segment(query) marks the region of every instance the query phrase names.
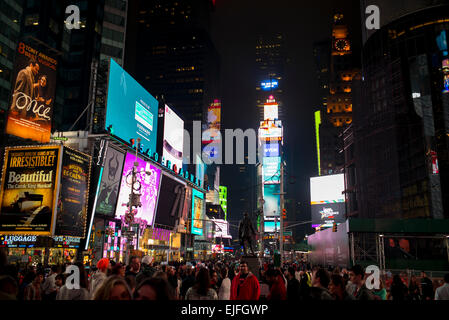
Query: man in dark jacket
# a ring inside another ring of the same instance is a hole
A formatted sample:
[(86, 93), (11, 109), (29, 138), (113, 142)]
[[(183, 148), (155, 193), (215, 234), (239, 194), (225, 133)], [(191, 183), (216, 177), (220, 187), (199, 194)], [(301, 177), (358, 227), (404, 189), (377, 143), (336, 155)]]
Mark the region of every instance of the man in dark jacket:
[(287, 276), (288, 280), (287, 289), (287, 299), (290, 301), (299, 301), (300, 299), (300, 285), (299, 281), (295, 278), (295, 270), (293, 267), (289, 267), (288, 270)]
[(365, 285), (365, 271), (363, 267), (359, 265), (354, 265), (350, 270), (349, 274), (351, 283), (354, 285), (354, 292), (352, 293), (356, 300), (374, 300), (374, 296), (371, 292)]
[(328, 272), (324, 268), (320, 268), (314, 271), (312, 279), (312, 286), (310, 289), (310, 294), (309, 298), (312, 300), (334, 300), (334, 299), (328, 290), (328, 286), (330, 281), (330, 277)]
[(151, 278), (156, 271), (156, 270), (152, 265), (152, 259), (150, 256), (146, 256), (142, 258), (142, 263), (140, 271), (137, 275), (136, 278), (136, 285), (137, 285), (142, 281), (147, 278)]
[(429, 279), (424, 271), (421, 271), (421, 279), (420, 283), (421, 287), (421, 291), (422, 299), (425, 300), (432, 300), (434, 296), (433, 288), (433, 284), (431, 280)]
[(180, 290), (180, 293), (181, 299), (185, 300), (184, 299), (186, 294), (189, 288), (193, 286), (195, 284), (195, 280), (194, 267), (188, 266), (186, 272), (186, 276), (182, 282)]

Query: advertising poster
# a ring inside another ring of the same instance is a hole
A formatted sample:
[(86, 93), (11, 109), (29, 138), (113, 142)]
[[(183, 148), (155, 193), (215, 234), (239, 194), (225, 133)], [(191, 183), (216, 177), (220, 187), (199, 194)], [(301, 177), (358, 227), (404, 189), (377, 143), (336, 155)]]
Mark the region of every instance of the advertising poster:
[(188, 224), (188, 219), (190, 219), (191, 215), (192, 193), (192, 188), (186, 186), (184, 202), (183, 207), (182, 215), (180, 219), (179, 224), (180, 228), (178, 228), (179, 232), (186, 233), (186, 229), (184, 229)]
[(280, 232), (280, 221), (274, 222), (276, 221), (264, 221), (264, 231), (265, 233), (269, 233)]
[(264, 121), (260, 122), (259, 134), (259, 138), (263, 141), (267, 142), (270, 141), (282, 141), (283, 132), (282, 123), (280, 120), (274, 121), (266, 120), (268, 121)]
[(117, 63), (111, 59), (110, 64), (106, 113), (105, 129), (111, 126), (114, 134), (127, 142), (131, 139), (141, 138), (141, 145), (143, 150), (150, 149), (152, 153), (156, 151), (158, 106), (158, 101), (149, 93)]
[(264, 203), (263, 208), (265, 218), (266, 217), (272, 217), (279, 216), (280, 214), (280, 185), (278, 184), (270, 184), (268, 185), (264, 185), (263, 188), (263, 195)]
[(107, 149), (103, 170), (99, 181), (100, 185), (98, 193), (95, 211), (95, 214), (100, 214), (114, 217), (116, 205), (117, 203), (118, 193), (122, 176), (125, 154), (113, 148), (109, 145)]
[(192, 189), (192, 228), (191, 233), (197, 235), (202, 236), (203, 234), (203, 221), (205, 217), (204, 194), (200, 192), (195, 189)]
[(30, 139), (42, 143), (48, 143), (50, 140), (53, 109), (55, 95), (57, 62), (55, 58), (48, 55), (27, 44), (20, 42), (17, 48), (12, 84), (11, 103), (7, 119), (6, 134), (12, 135), (26, 139)]
[(6, 148), (3, 169), (1, 191), (0, 234), (11, 234), (44, 235), (48, 236), (53, 234), (54, 228), (55, 207), (56, 207), (61, 150), (60, 146), (44, 146), (40, 147), (20, 147)]
[(212, 220), (214, 227), (214, 237), (217, 238), (232, 238), (230, 234), (229, 233), (229, 225), (227, 221), (220, 219), (212, 219)]
[(271, 121), (278, 119), (278, 104), (274, 103), (268, 103), (264, 105), (264, 120), (273, 120)]
[(171, 165), (170, 168), (175, 164), (178, 169), (182, 168), (183, 158), (183, 150), (184, 128), (184, 121), (171, 109), (165, 104), (164, 130), (163, 147), (163, 157), (166, 161), (170, 161)]
[(278, 157), (280, 156), (279, 143), (277, 142), (273, 142), (271, 143), (264, 143), (262, 144), (263, 148), (263, 157)]
[(135, 217), (145, 220), (148, 225), (152, 225), (157, 204), (161, 174), (161, 170), (139, 158), (136, 159), (135, 155), (127, 152), (125, 160), (117, 205), (116, 210), (116, 218), (120, 218), (125, 215), (128, 209), (126, 205), (129, 201), (129, 196), (131, 192), (132, 174), (134, 162), (138, 162), (137, 173), (137, 179), (136, 188), (140, 187), (138, 193), (142, 194), (140, 199), (142, 206), (138, 208)]
[(264, 157), (263, 160), (263, 183), (266, 184), (279, 184), (280, 182), (280, 176), (281, 170), (280, 172), (281, 158), (279, 157)]
[(84, 238), (86, 229), (87, 211), (88, 198), (91, 164), (91, 157), (78, 151), (64, 147), (61, 172), (61, 185), (57, 209), (57, 218), (55, 234), (65, 236), (79, 237)]
[(316, 227), (320, 226), (331, 227), (334, 222), (339, 223), (343, 223), (345, 220), (345, 202), (340, 202), (336, 203), (320, 204), (311, 205), (312, 227)]
[(172, 228), (175, 227), (176, 223), (182, 215), (184, 207), (184, 201), (186, 192), (186, 188), (185, 184), (180, 180), (170, 177), (166, 174), (162, 174), (161, 184), (160, 188), (160, 192), (154, 224), (157, 224), (170, 227)]

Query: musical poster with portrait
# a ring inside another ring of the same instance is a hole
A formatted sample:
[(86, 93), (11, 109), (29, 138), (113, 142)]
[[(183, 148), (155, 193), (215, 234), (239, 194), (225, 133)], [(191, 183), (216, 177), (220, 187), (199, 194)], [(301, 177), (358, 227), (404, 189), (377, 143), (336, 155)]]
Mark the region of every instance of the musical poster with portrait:
[(55, 97), (57, 62), (55, 58), (48, 55), (27, 44), (20, 42), (18, 45), (16, 54), (9, 111), (7, 119), (6, 134), (12, 135), (26, 139), (30, 139), (42, 143), (47, 143), (50, 141), (52, 121), (53, 107)]

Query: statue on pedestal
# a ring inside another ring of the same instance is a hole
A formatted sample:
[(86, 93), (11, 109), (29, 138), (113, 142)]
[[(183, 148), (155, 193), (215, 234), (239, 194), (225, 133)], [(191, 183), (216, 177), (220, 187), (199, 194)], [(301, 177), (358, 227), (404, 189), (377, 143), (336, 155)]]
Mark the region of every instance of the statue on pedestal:
[(244, 218), (240, 221), (239, 228), (239, 235), (240, 245), (243, 246), (244, 250), (244, 254), (247, 255), (247, 251), (246, 242), (249, 244), (250, 250), (252, 255), (255, 256), (252, 243), (254, 238), (256, 234), (252, 223), (248, 215), (248, 213), (244, 213)]

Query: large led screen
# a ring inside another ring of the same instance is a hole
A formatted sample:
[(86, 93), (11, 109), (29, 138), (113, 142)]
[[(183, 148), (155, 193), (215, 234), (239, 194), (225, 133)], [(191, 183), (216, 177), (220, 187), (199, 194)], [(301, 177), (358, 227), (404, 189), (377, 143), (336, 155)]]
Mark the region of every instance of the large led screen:
[(114, 217), (120, 184), (122, 176), (125, 154), (115, 149), (108, 145), (105, 158), (104, 165), (100, 179), (100, 184), (96, 201), (95, 214), (99, 214)]
[(214, 237), (217, 238), (232, 238), (229, 233), (229, 224), (225, 220), (219, 219), (212, 219), (214, 228)]
[(282, 123), (280, 120), (275, 121), (271, 121), (267, 120), (268, 121), (264, 121), (260, 122), (259, 134), (259, 138), (263, 141), (282, 141), (283, 132)]
[(271, 185), (264, 185), (263, 188), (263, 195), (264, 203), (263, 208), (265, 218), (266, 217), (272, 217), (279, 216), (280, 214), (280, 185), (278, 184), (273, 184)]
[(344, 202), (345, 198), (343, 193), (344, 191), (344, 174), (337, 174), (335, 175), (330, 175), (310, 178), (311, 202), (312, 205), (316, 204)]
[(178, 169), (182, 168), (183, 158), (183, 149), (184, 127), (184, 121), (171, 109), (165, 104), (164, 126), (163, 157), (166, 161), (170, 161), (171, 164), (170, 169), (174, 163)]
[(273, 142), (271, 143), (264, 143), (262, 144), (263, 150), (263, 157), (279, 157), (280, 155), (279, 143), (277, 142)]
[(192, 226), (191, 233), (197, 235), (202, 236), (203, 234), (203, 223), (205, 218), (205, 214), (204, 195), (203, 193), (195, 189), (192, 189)]
[(0, 234), (19, 234), (42, 235), (49, 236), (53, 234), (55, 225), (54, 221), (57, 198), (58, 184), (60, 165), (61, 147), (57, 146), (44, 146), (40, 147), (22, 147), (6, 148), (2, 176), (2, 181), (0, 198), (1, 202), (0, 221)]
[(321, 226), (326, 227), (331, 227), (334, 222), (341, 223), (345, 221), (345, 202), (341, 202), (337, 203), (317, 204), (311, 206), (312, 226), (313, 227)]
[(279, 232), (280, 230), (280, 221), (277, 221), (275, 224), (275, 221), (264, 221), (264, 232), (266, 233), (270, 233)]
[[(50, 141), (54, 100), (56, 84), (57, 64), (57, 60), (36, 48), (22, 42), (20, 42), (17, 48), (11, 94), (12, 98), (7, 119), (6, 133), (26, 139), (30, 139), (42, 143), (46, 143)], [(9, 78), (5, 75), (5, 79)]]
[(278, 105), (274, 103), (269, 103), (264, 105), (264, 120), (274, 120), (278, 119)]
[(157, 224), (173, 228), (182, 216), (183, 211), (184, 207), (184, 201), (186, 194), (186, 184), (180, 180), (175, 178), (170, 177), (166, 174), (162, 174), (162, 176), (158, 202), (155, 220), (154, 219), (154, 224)]
[(161, 170), (147, 162), (130, 153), (127, 153), (124, 166), (118, 201), (117, 202), (116, 217), (119, 218), (125, 215), (128, 208), (125, 206), (129, 201), (129, 196), (131, 192), (132, 174), (134, 163), (136, 160), (138, 162), (137, 173), (137, 180), (140, 185), (140, 190), (138, 191), (141, 195), (141, 199), (142, 206), (138, 208), (135, 218), (140, 218), (146, 221), (148, 225), (152, 225), (156, 208), (159, 190)]
[(264, 184), (279, 184), (280, 182), (280, 170), (281, 158), (279, 157), (264, 157), (263, 160), (263, 180)]
[(156, 152), (157, 131), (158, 101), (149, 93), (133, 78), (113, 60), (111, 58), (109, 75), (108, 92), (106, 114), (106, 122), (105, 120), (106, 129), (112, 125), (112, 130), (114, 134), (127, 142), (131, 139), (141, 138), (141, 145), (144, 150), (149, 148), (152, 152)]

